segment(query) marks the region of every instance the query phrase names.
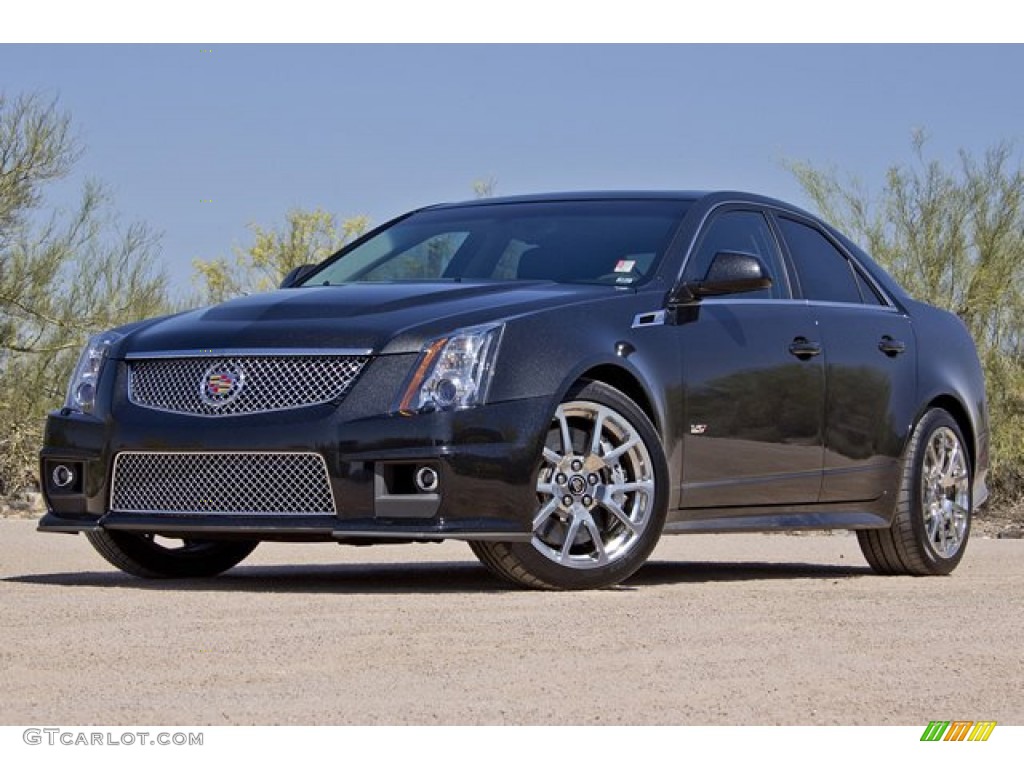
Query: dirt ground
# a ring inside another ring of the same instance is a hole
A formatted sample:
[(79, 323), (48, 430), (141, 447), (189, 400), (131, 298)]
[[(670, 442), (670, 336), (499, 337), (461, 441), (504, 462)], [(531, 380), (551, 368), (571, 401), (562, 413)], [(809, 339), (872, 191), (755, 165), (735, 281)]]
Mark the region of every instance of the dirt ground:
[(588, 593), (554, 594), (509, 590), (478, 566), (463, 543), (355, 549), (328, 544), (264, 544), (244, 563), (219, 579), (147, 583), (112, 570), (81, 537), (36, 533), (33, 520), (0, 519), (0, 724), (216, 725), (221, 724), (921, 724), (934, 720), (995, 720), (1002, 724), (1024, 724), (1024, 610), (1024, 540), (973, 538), (960, 568), (949, 578), (876, 577), (866, 568), (853, 534), (668, 536), (638, 575), (620, 588)]

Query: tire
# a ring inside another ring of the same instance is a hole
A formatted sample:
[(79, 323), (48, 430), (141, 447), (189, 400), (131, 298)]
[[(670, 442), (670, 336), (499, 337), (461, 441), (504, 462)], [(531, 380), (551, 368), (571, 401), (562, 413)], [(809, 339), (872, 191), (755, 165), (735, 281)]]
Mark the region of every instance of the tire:
[(889, 530), (858, 530), (858, 540), (863, 554), (874, 571), (888, 575), (945, 575), (951, 573), (962, 559), (969, 537), (972, 512), (972, 466), (961, 430), (947, 411), (936, 408), (928, 411), (916, 426), (906, 453), (894, 519)]
[(554, 590), (575, 590), (607, 587), (625, 580), (644, 564), (660, 538), (667, 511), (669, 476), (667, 462), (658, 434), (642, 410), (621, 392), (599, 382), (588, 382), (574, 388), (555, 411), (536, 474), (538, 506), (533, 512), (533, 537), (531, 542), (470, 541), (473, 552), (488, 569), (507, 581), (530, 588)]
[(258, 541), (219, 541), (183, 540), (180, 547), (165, 546), (152, 535), (105, 530), (87, 532), (87, 538), (96, 550), (110, 563), (126, 573), (143, 578), (191, 578), (215, 576), (238, 564), (256, 548)]

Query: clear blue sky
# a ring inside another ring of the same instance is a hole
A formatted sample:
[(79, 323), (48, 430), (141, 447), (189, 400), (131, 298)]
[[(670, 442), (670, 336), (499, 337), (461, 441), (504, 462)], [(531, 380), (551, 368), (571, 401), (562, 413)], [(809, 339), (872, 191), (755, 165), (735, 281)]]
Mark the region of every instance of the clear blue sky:
[(910, 134), (917, 126), (928, 130), (932, 156), (952, 161), (958, 147), (980, 152), (998, 140), (1021, 141), (1024, 125), (1020, 78), (1024, 70), (1024, 46), (932, 46), (514, 45), (510, 46), (208, 45), (0, 45), (0, 87), (8, 96), (33, 90), (56, 98), (70, 112), (86, 150), (72, 181), (55, 190), (53, 202), (67, 202), (86, 176), (106, 182), (125, 221), (143, 220), (162, 233), (162, 259), (177, 288), (189, 287), (191, 258), (223, 255), (248, 242), (247, 222), (277, 226), (291, 206), (322, 207), (344, 217), (365, 212), (376, 223), (417, 205), (471, 197), (474, 179), (494, 177), (499, 194), (590, 188), (741, 188), (808, 204), (781, 160), (792, 157), (855, 172), (868, 184), (879, 185), (887, 165), (910, 160)]

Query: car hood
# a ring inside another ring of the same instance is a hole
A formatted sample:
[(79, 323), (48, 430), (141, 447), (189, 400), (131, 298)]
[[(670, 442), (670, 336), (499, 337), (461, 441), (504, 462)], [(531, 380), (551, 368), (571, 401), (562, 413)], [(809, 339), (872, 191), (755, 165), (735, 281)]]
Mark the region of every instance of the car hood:
[(353, 283), (343, 285), (285, 289), (235, 299), (218, 305), (152, 321), (130, 331), (119, 351), (125, 354), (212, 349), (360, 349), (382, 354), (418, 352), (426, 340), (457, 328), (509, 318), (518, 315), (606, 297), (619, 289), (603, 286), (568, 285), (545, 282), (461, 282), (440, 281), (407, 283)]

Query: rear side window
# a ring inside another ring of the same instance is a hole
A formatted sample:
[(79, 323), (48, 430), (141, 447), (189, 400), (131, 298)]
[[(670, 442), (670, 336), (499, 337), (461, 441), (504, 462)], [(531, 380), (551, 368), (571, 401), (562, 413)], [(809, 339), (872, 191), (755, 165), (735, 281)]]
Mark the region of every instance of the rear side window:
[(886, 304), (884, 300), (861, 272), (855, 266), (854, 271), (863, 302), (867, 304), (885, 306)]
[(803, 297), (809, 300), (849, 303), (862, 303), (861, 292), (858, 286), (854, 269), (847, 258), (817, 229), (793, 220), (780, 217), (779, 224), (795, 266)]

